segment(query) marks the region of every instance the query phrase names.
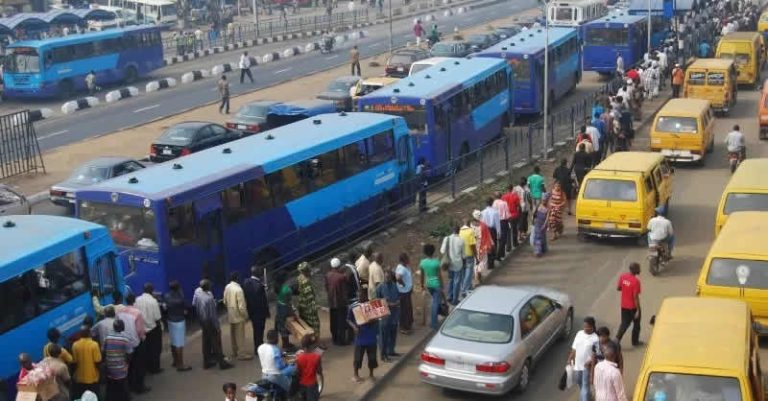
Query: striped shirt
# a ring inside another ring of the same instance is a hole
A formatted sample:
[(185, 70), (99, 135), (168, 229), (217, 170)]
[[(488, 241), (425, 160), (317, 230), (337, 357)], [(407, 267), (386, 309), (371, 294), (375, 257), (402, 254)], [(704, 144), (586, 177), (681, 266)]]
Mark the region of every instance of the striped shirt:
[(627, 401), (622, 376), (618, 368), (616, 363), (604, 360), (596, 364), (594, 371), (594, 387), (595, 401)]
[(111, 332), (104, 341), (104, 351), (106, 366), (106, 373), (108, 378), (114, 380), (121, 380), (126, 378), (128, 374), (128, 367), (127, 356), (133, 351), (127, 338), (119, 333)]
[(500, 220), (507, 220), (511, 218), (511, 214), (507, 202), (501, 199), (496, 199), (493, 203), (493, 207), (498, 211)]

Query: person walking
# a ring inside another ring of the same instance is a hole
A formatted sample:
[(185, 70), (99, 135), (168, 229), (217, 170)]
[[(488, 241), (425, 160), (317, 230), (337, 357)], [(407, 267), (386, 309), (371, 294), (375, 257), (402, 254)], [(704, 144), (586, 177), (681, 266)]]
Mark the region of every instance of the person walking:
[(526, 177), (520, 177), (519, 183), (512, 189), (517, 194), (520, 201), (520, 215), (518, 220), (519, 224), (519, 242), (524, 242), (528, 235), (528, 229), (533, 202), (528, 186)]
[(502, 195), (502, 199), (507, 203), (510, 215), (509, 223), (510, 227), (510, 234), (506, 246), (509, 253), (519, 246), (519, 231), (521, 208), (521, 201), (518, 193), (514, 190), (515, 186), (513, 184), (509, 184), (507, 188), (507, 192)]
[(494, 193), (494, 200), (492, 206), (499, 214), (500, 224), (500, 231), (498, 241), (496, 248), (497, 253), (495, 254), (500, 261), (506, 257), (506, 251), (509, 246), (510, 226), (510, 221), (511, 217), (509, 207), (506, 201), (502, 200), (502, 194), (499, 190)]
[(623, 58), (621, 54), (617, 52), (616, 63), (616, 76), (620, 78), (623, 77), (625, 71), (625, 67)]
[(415, 37), (416, 42), (416, 46), (420, 46), (423, 34), (424, 34), (424, 29), (419, 19), (416, 19), (415, 23), (413, 27), (413, 33)]
[(99, 344), (91, 338), (91, 332), (90, 327), (81, 327), (80, 338), (72, 345), (72, 355), (75, 366), (73, 378), (73, 399), (79, 399), (85, 391), (90, 391), (99, 395), (99, 369), (98, 365), (102, 359), (102, 355), (100, 349)]
[(246, 50), (241, 56), (239, 61), (240, 75), (240, 83), (243, 84), (245, 76), (249, 78), (251, 83), (255, 83), (250, 69), (251, 65), (251, 61)]
[(383, 256), (380, 252), (376, 252), (372, 254), (372, 260), (369, 266), (368, 271), (368, 299), (375, 299), (375, 294), (376, 288), (385, 280), (383, 264), (384, 264)]
[[(620, 343), (611, 338), (610, 328), (603, 326), (597, 329), (598, 341), (593, 346), (592, 352), (593, 356), (592, 364), (591, 364), (593, 373), (595, 365), (605, 359), (605, 346), (610, 343), (615, 347), (616, 352), (615, 357), (615, 361), (619, 370), (623, 373), (623, 356), (621, 350)], [(589, 377), (592, 377), (594, 382), (594, 373)]]
[(676, 98), (680, 97), (680, 91), (683, 84), (685, 75), (683, 70), (680, 66), (680, 64), (676, 64), (672, 71), (672, 83), (673, 97)]
[(193, 295), (192, 306), (195, 310), (202, 332), (202, 345), (203, 365), (204, 369), (209, 369), (218, 364), (221, 370), (229, 369), (233, 366), (224, 358), (221, 341), (221, 332), (216, 307), (217, 303), (211, 291), (211, 282), (207, 279), (202, 279), (199, 284)]
[(448, 270), (448, 297), (447, 301), (453, 305), (457, 305), (460, 299), (461, 291), (461, 287), (463, 279), (463, 273), (465, 253), (465, 243), (460, 234), (460, 226), (454, 226), (450, 235), (444, 238), (440, 250), (444, 260), (447, 259), (449, 265), (440, 267)]
[(229, 326), (232, 357), (241, 360), (251, 360), (253, 356), (245, 352), (245, 325), (248, 319), (248, 312), (244, 292), (239, 283), (240, 279), (239, 274), (237, 271), (231, 273), (230, 281), (225, 287), (223, 294), (223, 303), (227, 310), (227, 318)]
[(304, 395), (303, 401), (319, 401), (319, 384), (317, 379), (318, 375), (323, 375), (321, 353), (315, 352), (313, 348), (315, 343), (312, 336), (305, 335), (301, 340), (301, 349), (296, 355), (296, 365), (299, 385)]
[(493, 249), (489, 255), (488, 262), (488, 269), (494, 269), (495, 260), (500, 260), (497, 256), (496, 250), (500, 244), (499, 239), (501, 228), (501, 222), (499, 212), (493, 207), (494, 199), (489, 197), (486, 201), (486, 206), (482, 211), (482, 222), (486, 224), (490, 230), (493, 243)]
[(597, 363), (594, 370), (594, 395), (595, 401), (627, 401), (628, 399), (625, 392), (622, 374), (618, 367), (616, 360), (618, 351), (613, 343), (606, 343), (603, 347), (604, 357), (603, 361)]
[(641, 309), (640, 304), (641, 283), (638, 277), (640, 273), (640, 266), (638, 262), (634, 262), (629, 265), (629, 271), (621, 275), (618, 280), (617, 289), (621, 294), (621, 300), (620, 304), (621, 314), (621, 322), (616, 337), (619, 343), (620, 343), (624, 334), (632, 323), (631, 341), (633, 346), (639, 346), (643, 343), (639, 340), (640, 330)]
[(463, 257), (464, 255), (461, 277), (460, 297), (462, 298), (466, 296), (472, 288), (473, 279), (475, 275), (475, 269), (478, 263), (478, 243), (475, 231), (470, 220), (465, 220), (464, 224), (460, 227), (459, 236), (463, 242)]
[(413, 314), (412, 292), (413, 288), (413, 280), (412, 271), (410, 265), (410, 259), (407, 253), (404, 252), (399, 255), (399, 262), (395, 270), (395, 278), (399, 294), (400, 310), (400, 322), (399, 320), (400, 333), (405, 334), (410, 334), (411, 332), (414, 319)]
[(140, 311), (144, 321), (144, 326), (146, 333), (146, 371), (151, 374), (160, 374), (163, 370), (160, 363), (160, 358), (162, 351), (162, 315), (159, 303), (153, 294), (155, 289), (151, 283), (145, 283), (144, 288), (144, 293), (136, 298), (136, 308)]
[(579, 146), (573, 156), (571, 164), (570, 170), (573, 171), (576, 177), (576, 182), (580, 187), (583, 182), (583, 180), (587, 172), (592, 168), (594, 159), (592, 157), (589, 153), (587, 153), (585, 144), (581, 143)]
[(255, 265), (251, 267), (251, 274), (249, 278), (244, 281), (243, 285), (244, 297), (245, 297), (248, 316), (251, 322), (253, 334), (254, 354), (257, 352), (259, 346), (263, 343), (266, 323), (266, 319), (270, 317), (269, 305), (266, 293), (265, 283), (260, 279), (265, 275), (262, 267)]
[(297, 279), (298, 287), (297, 309), (299, 317), (307, 323), (314, 330), (316, 340), (319, 340), (321, 335), (320, 326), (320, 320), (318, 312), (319, 308), (317, 304), (316, 293), (311, 280), (311, 265), (307, 262), (301, 262), (298, 267), (299, 275)]
[(477, 255), (475, 266), (475, 270), (473, 275), (480, 284), (488, 271), (489, 267), (489, 261), (493, 256), (494, 241), (493, 240), (491, 230), (482, 220), (482, 212), (478, 210), (473, 210), (472, 215), (473, 219), (470, 223), (475, 235)]
[(429, 292), (431, 296), (431, 311), (430, 309), (431, 320), (430, 327), (437, 332), (439, 326), (438, 315), (441, 303), (445, 297), (443, 293), (443, 282), (440, 270), (440, 261), (434, 257), (435, 251), (434, 245), (428, 243), (423, 246), (424, 257), (421, 261), (419, 267), (421, 272), (420, 279), (421, 288)]
[(563, 210), (565, 209), (567, 202), (565, 192), (562, 188), (561, 183), (556, 180), (549, 195), (548, 206), (549, 215), (547, 217), (549, 229), (553, 235), (552, 240), (554, 241), (563, 235), (564, 228), (563, 217)]
[(176, 280), (169, 282), (169, 290), (164, 296), (164, 304), (166, 313), (173, 366), (179, 372), (187, 372), (192, 368), (184, 363), (184, 350), (186, 338), (186, 327), (187, 305), (180, 283)]
[(220, 97), (219, 113), (229, 114), (230, 110), (230, 87), (226, 75), (223, 74), (217, 84), (217, 86)]
[(532, 208), (535, 210), (538, 207), (542, 200), (542, 194), (544, 190), (544, 180), (539, 166), (534, 166), (533, 172), (527, 179), (527, 184), (530, 191), (533, 202)]
[(592, 358), (592, 346), (600, 340), (595, 332), (595, 319), (590, 316), (584, 317), (582, 330), (576, 333), (571, 348), (568, 358), (567, 363), (573, 366), (574, 376), (574, 381), (580, 388), (579, 401), (590, 401), (590, 365)]
[(350, 52), (351, 75), (361, 76), (360, 55), (357, 45), (354, 45)]
[(139, 309), (135, 307), (136, 298), (131, 292), (125, 297), (126, 304), (120, 308), (116, 308), (117, 314), (117, 318), (123, 320), (126, 328), (126, 332), (131, 332), (126, 334), (134, 345), (131, 360), (129, 364), (128, 379), (131, 390), (137, 394), (141, 394), (152, 390), (145, 383), (147, 360), (147, 351), (146, 330), (144, 317)]
[(396, 282), (395, 272), (391, 270), (387, 270), (385, 274), (385, 281), (378, 286), (376, 292), (376, 298), (386, 300), (390, 312), (389, 316), (382, 318), (380, 322), (381, 344), (381, 360), (385, 362), (389, 362), (391, 357), (399, 357), (400, 355), (395, 352), (396, 341), (398, 329), (400, 306), (400, 294)]
[(335, 345), (346, 345), (346, 315), (349, 304), (347, 275), (341, 271), (341, 261), (335, 258), (330, 261), (331, 269), (325, 274), (325, 286), (328, 302), (330, 321), (330, 327), (332, 342)]
[(572, 211), (571, 207), (573, 194), (573, 181), (571, 175), (571, 169), (569, 168), (567, 159), (563, 158), (561, 161), (559, 166), (554, 170), (553, 175), (555, 182), (559, 184), (564, 196), (568, 215), (572, 215)]
[(534, 213), (533, 222), (533, 229), (531, 243), (536, 257), (541, 257), (548, 251), (547, 236), (547, 231), (549, 215), (548, 202), (549, 194), (544, 193), (541, 200)]
[(113, 329), (104, 340), (104, 353), (106, 380), (106, 399), (109, 401), (130, 401), (130, 396), (127, 380), (129, 361), (129, 357), (133, 350), (127, 338), (122, 334), (125, 329), (124, 321), (117, 319), (113, 323)]

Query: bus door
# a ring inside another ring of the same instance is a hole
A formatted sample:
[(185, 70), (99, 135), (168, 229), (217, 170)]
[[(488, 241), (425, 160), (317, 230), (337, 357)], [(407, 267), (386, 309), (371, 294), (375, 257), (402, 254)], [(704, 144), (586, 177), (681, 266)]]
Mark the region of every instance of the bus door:
[(226, 261), (224, 253), (223, 234), (223, 213), (221, 200), (217, 193), (216, 194), (194, 201), (196, 229), (199, 249), (201, 256), (202, 276), (212, 280), (214, 288), (223, 288), (226, 283)]
[(89, 276), (92, 290), (98, 290), (99, 295), (102, 305), (114, 304), (114, 295), (117, 290), (123, 293), (127, 290), (120, 287), (118, 265), (118, 261), (115, 253), (110, 251), (103, 253), (87, 254), (89, 271)]

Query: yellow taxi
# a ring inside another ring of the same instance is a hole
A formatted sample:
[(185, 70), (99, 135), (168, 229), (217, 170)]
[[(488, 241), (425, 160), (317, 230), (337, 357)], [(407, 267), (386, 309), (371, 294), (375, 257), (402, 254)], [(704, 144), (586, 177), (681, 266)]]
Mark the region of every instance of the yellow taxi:
[(688, 98), (709, 100), (713, 110), (727, 114), (732, 108), (736, 102), (737, 98), (737, 79), (735, 66), (733, 60), (721, 59), (697, 59), (686, 69), (684, 85), (684, 97)]
[(680, 162), (697, 162), (704, 165), (705, 154), (711, 152), (714, 148), (714, 125), (715, 117), (711, 109), (709, 100), (695, 99), (683, 99), (679, 98), (668, 101), (656, 114), (650, 132), (650, 151), (659, 152), (671, 161)]
[(757, 211), (768, 212), (768, 179), (766, 179), (766, 172), (768, 172), (768, 158), (761, 158), (757, 159), (748, 159), (741, 163), (729, 181), (724, 190), (717, 209), (715, 223), (715, 236), (719, 233), (731, 213), (743, 211)]
[(761, 83), (760, 78), (760, 74), (765, 58), (765, 48), (762, 35), (756, 32), (732, 32), (721, 38), (716, 49), (716, 58), (729, 59), (733, 60), (738, 70), (738, 83), (753, 85), (757, 88)]

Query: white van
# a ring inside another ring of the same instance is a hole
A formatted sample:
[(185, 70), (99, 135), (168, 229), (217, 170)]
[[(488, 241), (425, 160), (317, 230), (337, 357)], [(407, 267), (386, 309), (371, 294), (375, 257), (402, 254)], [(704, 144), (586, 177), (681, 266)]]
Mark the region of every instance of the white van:
[(451, 58), (447, 57), (434, 57), (430, 58), (424, 59), (412, 63), (409, 72), (409, 76), (410, 76), (420, 71), (428, 68)]

